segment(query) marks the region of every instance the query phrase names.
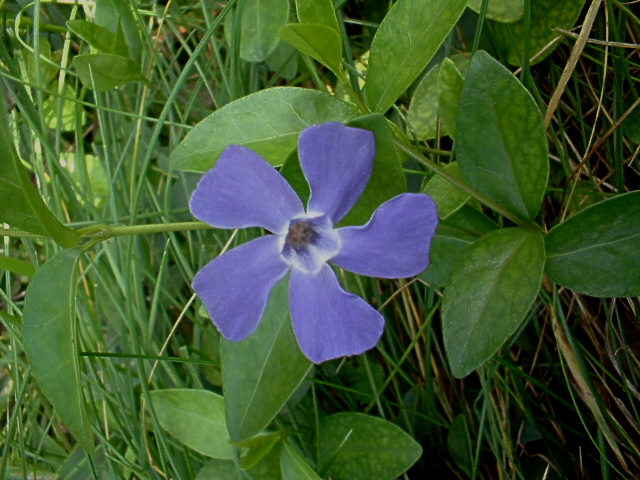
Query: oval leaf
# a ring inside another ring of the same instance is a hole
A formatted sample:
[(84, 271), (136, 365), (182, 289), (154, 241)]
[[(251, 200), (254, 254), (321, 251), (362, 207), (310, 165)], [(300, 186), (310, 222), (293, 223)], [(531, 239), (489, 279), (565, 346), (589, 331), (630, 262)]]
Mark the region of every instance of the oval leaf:
[(230, 443), (225, 420), (224, 403), (223, 397), (207, 390), (185, 389), (165, 389), (150, 391), (152, 404), (155, 412), (162, 427), (179, 441), (195, 451), (214, 458), (225, 459), (231, 459), (235, 457), (234, 447)]
[(461, 231), (445, 227), (440, 225), (432, 241), (429, 254), (430, 262), (428, 267), (420, 276), (421, 279), (430, 284), (432, 288), (441, 288), (447, 283), (452, 270), (456, 262), (465, 250), (475, 243), (477, 237)]
[(81, 385), (78, 357), (76, 327), (76, 295), (78, 276), (77, 265), (81, 250), (71, 249), (62, 251), (52, 258), (40, 268), (32, 280), (26, 294), (23, 319), (24, 347), (34, 376), (42, 391), (52, 404), (58, 416), (86, 451), (92, 455), (94, 448), (93, 438)]
[(263, 62), (276, 47), (279, 41), (278, 34), (279, 29), (287, 22), (289, 14), (289, 0), (244, 0), (241, 27), (240, 55), (243, 60), (250, 62)]
[(483, 237), (465, 251), (454, 268), (445, 291), (442, 314), (444, 342), (452, 372), (457, 377), (464, 377), (487, 361), (508, 339), (521, 324), (537, 295), (541, 283), (545, 259), (543, 239), (540, 233), (518, 228), (509, 228), (490, 233)]
[(5, 102), (4, 95), (0, 95), (0, 173), (0, 222), (6, 223), (15, 228), (24, 230), (28, 232), (53, 238), (56, 242), (65, 247), (73, 247), (79, 243), (80, 237), (72, 230), (61, 224), (45, 204), (37, 189), (29, 178), (29, 174), (22, 164), (16, 151), (8, 120), (8, 110)]
[(359, 413), (339, 413), (322, 419), (319, 430), (319, 461), (321, 470), (328, 468), (326, 475), (334, 480), (390, 480), (402, 474), (416, 462), (422, 453), (422, 448), (414, 439), (397, 426), (383, 419)]
[(269, 89), (244, 97), (229, 104), (214, 112), (193, 128), (173, 152), (170, 159), (171, 166), (176, 169), (203, 172), (213, 167), (220, 153), (230, 144), (248, 146), (274, 165), (281, 165), (289, 154), (295, 149), (300, 132), (310, 125), (331, 121), (347, 121), (358, 117), (358, 111), (355, 107), (328, 94), (312, 90), (290, 87), (278, 87)]
[(142, 74), (140, 70), (140, 66), (130, 58), (117, 55), (100, 53), (94, 54), (85, 54), (74, 57), (73, 62), (80, 79), (86, 87), (98, 91), (108, 90), (125, 84), (132, 81), (137, 81), (148, 82)]
[(256, 332), (242, 342), (231, 342), (223, 339), (221, 345), (224, 386), (228, 431), (233, 442), (241, 442), (259, 433), (267, 426), (298, 387), (311, 368), (311, 363), (300, 350), (294, 335), (289, 313), (288, 296), (288, 276), (272, 289), (264, 315)]
[(523, 219), (534, 219), (540, 207), (547, 182), (549, 168), (546, 134), (541, 114), (530, 94), (515, 77), (498, 62), (485, 52), (479, 51), (474, 56), (467, 74), (460, 102), (456, 140), (457, 157), (461, 168), (470, 185)]
[(369, 68), (366, 74), (365, 92), (367, 101), (372, 111), (384, 113), (412, 83), (426, 66), (457, 22), (465, 8), (467, 1), (463, 0), (398, 0), (383, 20), (374, 38), (369, 55)]
[(319, 24), (292, 24), (282, 27), (279, 32), (280, 38), (293, 46), (303, 53), (310, 56), (335, 72), (339, 72), (341, 67), (341, 58), (342, 53), (341, 38), (337, 32), (330, 27)]
[(455, 138), (460, 100), (464, 84), (464, 78), (469, 66), (469, 59), (460, 55), (457, 55), (453, 57), (444, 59), (439, 69), (437, 82), (438, 90), (438, 109), (443, 128), (450, 137)]
[(620, 195), (588, 207), (552, 229), (546, 237), (547, 261), (546, 272), (552, 280), (579, 293), (599, 297), (623, 297), (640, 295), (640, 190)]

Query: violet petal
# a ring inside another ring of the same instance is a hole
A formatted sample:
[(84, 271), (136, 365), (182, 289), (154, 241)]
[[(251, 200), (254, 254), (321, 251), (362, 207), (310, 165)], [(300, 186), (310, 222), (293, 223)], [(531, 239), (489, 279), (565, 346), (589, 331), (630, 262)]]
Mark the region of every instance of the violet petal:
[(336, 358), (360, 354), (374, 347), (378, 342), (383, 332), (384, 326), (383, 316), (359, 297), (343, 290), (330, 266), (326, 265), (315, 276), (292, 268), (289, 288), (291, 316), (297, 340), (302, 350), (309, 359), (317, 364)]
[(408, 193), (399, 195), (384, 203), (376, 210), (368, 223), (364, 226), (339, 228), (337, 232), (341, 242), (341, 251), (331, 260), (334, 264), (349, 271), (366, 276), (386, 278), (403, 278), (415, 275), (423, 271), (429, 264), (428, 253), (438, 222), (436, 205), (432, 198), (425, 194)]
[(253, 240), (227, 252), (210, 262), (198, 272), (193, 281), (193, 288), (203, 302), (213, 321), (226, 339), (233, 341), (241, 341), (255, 331), (263, 314), (271, 288), (286, 274), (290, 266), (280, 257), (281, 241), (276, 235), (268, 235)]
[(375, 137), (371, 131), (345, 126), (337, 121), (309, 127), (302, 132), (299, 138), (298, 150), (302, 168), (310, 186), (311, 192), (307, 210), (328, 215), (334, 224), (340, 221), (356, 202), (364, 190), (371, 174), (375, 153)]
[(305, 212), (298, 196), (282, 176), (264, 159), (248, 148), (231, 144), (223, 152), (214, 167), (204, 174), (190, 200), (190, 208), (195, 217), (213, 226), (221, 228), (241, 228), (257, 226), (265, 228), (275, 233), (279, 233), (287, 227), (290, 219)]

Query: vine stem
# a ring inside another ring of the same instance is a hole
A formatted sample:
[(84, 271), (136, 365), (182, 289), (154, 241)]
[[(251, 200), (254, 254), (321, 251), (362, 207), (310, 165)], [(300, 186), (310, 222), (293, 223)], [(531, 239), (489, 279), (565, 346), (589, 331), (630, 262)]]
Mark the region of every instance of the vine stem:
[(404, 142), (394, 137), (394, 145), (419, 163), (446, 180), (483, 204), (508, 219), (520, 226), (536, 230), (541, 229), (538, 225), (528, 220), (526, 220), (514, 214), (496, 203), (464, 182), (449, 173), (438, 165), (432, 162), (416, 151)]

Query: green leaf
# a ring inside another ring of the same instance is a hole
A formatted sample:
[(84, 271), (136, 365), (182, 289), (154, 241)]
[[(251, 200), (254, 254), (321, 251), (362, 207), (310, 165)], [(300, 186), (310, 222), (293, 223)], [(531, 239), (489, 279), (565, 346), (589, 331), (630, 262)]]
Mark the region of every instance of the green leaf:
[[(457, 211), (465, 205), (471, 196), (439, 175), (434, 175), (425, 186), (423, 192), (429, 195), (435, 200), (438, 210), (438, 216), (442, 221)], [(462, 182), (465, 182), (463, 174), (457, 161), (442, 166), (444, 170)]]
[(133, 3), (128, 0), (96, 0), (96, 15), (95, 19), (97, 24), (112, 32), (117, 32), (117, 40), (114, 47), (121, 51), (122, 47), (121, 35), (124, 34), (126, 41), (127, 56), (137, 62), (140, 58), (142, 46), (142, 39), (136, 18), (132, 7)]
[(263, 62), (275, 48), (279, 40), (278, 31), (287, 22), (289, 14), (289, 4), (287, 0), (244, 0), (243, 5), (241, 27), (240, 55), (243, 60), (250, 62)]
[(73, 247), (79, 243), (80, 237), (72, 230), (61, 224), (45, 204), (33, 182), (29, 178), (29, 174), (21, 162), (15, 149), (13, 136), (8, 124), (8, 115), (4, 95), (0, 95), (0, 169), (1, 173), (0, 179), (0, 221), (8, 224), (13, 228), (21, 229), (34, 234), (50, 237), (63, 247)]
[(247, 440), (241, 442), (235, 443), (235, 445), (244, 449), (248, 449), (248, 452), (242, 457), (241, 464), (241, 468), (245, 470), (252, 468), (271, 452), (276, 445), (280, 444), (283, 435), (281, 431), (276, 433), (266, 434), (260, 434)]
[(331, 0), (296, 0), (296, 9), (299, 22), (303, 23), (324, 25), (333, 29), (336, 33), (340, 34), (340, 29), (333, 4)]
[(422, 448), (414, 439), (397, 426), (383, 419), (359, 413), (338, 413), (322, 419), (319, 430), (319, 460), (321, 472), (327, 469), (326, 475), (334, 480), (382, 480), (393, 479), (402, 474), (416, 462), (422, 453)]
[(458, 378), (465, 376), (483, 364), (505, 343), (521, 324), (537, 295), (541, 283), (545, 258), (543, 239), (541, 233), (519, 228), (507, 228), (490, 233), (483, 237), (461, 255), (451, 275), (445, 291), (442, 314), (444, 342), (452, 372)]
[(440, 288), (447, 284), (452, 270), (458, 259), (462, 256), (464, 251), (474, 244), (478, 238), (467, 233), (440, 226), (437, 231), (431, 243), (429, 256), (430, 262), (428, 267), (419, 277), (434, 288)]
[[(524, 54), (524, 43), (528, 42), (530, 58), (536, 56), (530, 64), (534, 64), (541, 61), (549, 55), (560, 42), (556, 43), (554, 47), (547, 48), (549, 43), (560, 34), (553, 30), (557, 28), (572, 30), (586, 0), (536, 0), (530, 2), (531, 6), (529, 31), (525, 34), (524, 19), (514, 23), (502, 23), (496, 24), (493, 31), (499, 48), (511, 65), (522, 66)], [(544, 54), (536, 55), (545, 47)]]
[(85, 450), (91, 455), (94, 449), (93, 437), (81, 386), (76, 327), (76, 294), (78, 278), (78, 264), (81, 252), (77, 249), (62, 250), (41, 267), (33, 278), (26, 293), (23, 320), (24, 347), (34, 376), (41, 390), (49, 400), (63, 423), (75, 437)]
[(179, 441), (190, 448), (204, 455), (221, 459), (231, 459), (235, 457), (234, 447), (230, 444), (225, 419), (223, 397), (207, 390), (185, 389), (164, 389), (150, 392), (152, 404), (162, 427)]
[(72, 60), (80, 79), (86, 87), (99, 91), (108, 90), (125, 84), (132, 81), (140, 81), (148, 84), (147, 79), (143, 76), (140, 70), (140, 66), (130, 58), (117, 55), (100, 53), (78, 55)]
[[(524, 11), (524, 0), (489, 0), (486, 13), (486, 17), (500, 22), (514, 22), (522, 18)], [(468, 7), (478, 13), (480, 12), (482, 6), (483, 0), (468, 0)], [(535, 3), (535, 1), (530, 3)]]
[(334, 72), (339, 72), (341, 68), (342, 48), (340, 35), (330, 27), (324, 25), (318, 24), (298, 23), (300, 24), (290, 24), (282, 27), (279, 32), (279, 35), (282, 40), (292, 45), (304, 54), (308, 55), (323, 64)]
[(545, 240), (547, 255), (546, 273), (554, 281), (579, 293), (599, 297), (628, 297), (640, 295), (640, 190), (619, 195), (591, 206), (576, 214), (550, 231)]
[(51, 47), (49, 42), (44, 38), (38, 38), (38, 53), (25, 47), (20, 51), (24, 60), (25, 71), (28, 82), (40, 89), (46, 90), (52, 78), (55, 68), (51, 63)]
[(61, 98), (57, 96), (49, 96), (44, 102), (44, 109), (43, 114), (48, 128), (66, 132), (75, 130), (77, 120), (84, 124), (85, 115), (84, 110), (80, 110), (80, 118), (76, 119), (76, 110), (75, 103), (72, 99), (76, 98), (74, 89), (68, 84), (64, 84), (62, 92), (63, 97), (68, 98)]
[[(103, 53), (119, 55), (124, 57), (128, 57), (128, 53), (127, 49), (113, 32), (102, 26), (92, 22), (81, 20), (69, 20), (66, 25), (70, 30), (88, 43), (93, 48), (99, 52)], [(122, 30), (120, 26), (120, 31)]]
[(431, 68), (422, 78), (418, 84), (412, 98), (407, 115), (407, 119), (417, 139), (422, 140), (435, 138), (438, 132), (439, 111), (438, 106), (438, 84), (437, 80), (440, 65), (438, 64)]
[(288, 298), (288, 275), (271, 290), (270, 299), (258, 329), (249, 337), (241, 342), (231, 342), (224, 339), (221, 344), (225, 400), (228, 428), (231, 439), (237, 442), (245, 440), (261, 432), (271, 421), (296, 390), (311, 368), (311, 363), (300, 350), (294, 335), (289, 313)]
[(298, 136), (303, 129), (311, 125), (331, 121), (347, 121), (356, 118), (359, 113), (355, 107), (328, 94), (313, 90), (290, 87), (278, 87), (264, 90), (237, 100), (214, 112), (193, 128), (173, 152), (170, 159), (171, 166), (176, 169), (204, 172), (213, 166), (221, 152), (230, 144), (243, 145), (252, 149), (262, 156), (273, 165), (281, 165), (290, 153), (296, 148)]
[(465, 8), (467, 0), (431, 0), (427, 2), (420, 0), (398, 0), (383, 20), (374, 38), (369, 55), (369, 68), (366, 74), (365, 92), (368, 105), (373, 111), (384, 113), (414, 81), (429, 62), (457, 22)]
[(203, 468), (198, 472), (196, 480), (237, 480), (241, 478), (240, 469), (236, 467), (234, 462), (230, 460), (225, 460), (213, 459), (203, 466)]
[(456, 134), (459, 106), (464, 84), (464, 76), (468, 70), (469, 60), (461, 55), (458, 55), (451, 58), (444, 59), (440, 67), (437, 80), (438, 96), (438, 108), (441, 121), (445, 132), (454, 139)]
[(16, 258), (10, 257), (6, 255), (0, 255), (0, 270), (7, 270), (14, 273), (30, 277), (35, 275), (37, 268), (30, 262), (24, 261)]
[(376, 154), (371, 176), (363, 194), (341, 223), (347, 225), (358, 225), (366, 223), (377, 208), (384, 202), (406, 191), (406, 184), (405, 177), (400, 160), (394, 146), (392, 134), (389, 124), (382, 114), (371, 114), (346, 123), (350, 126), (367, 129), (375, 133), (376, 141)]
[(499, 63), (485, 52), (479, 51), (474, 56), (467, 74), (460, 102), (456, 140), (456, 151), (459, 164), (470, 185), (497, 203), (524, 219), (534, 220), (541, 205), (549, 173), (547, 142), (543, 120), (533, 98), (517, 79)]
[(280, 461), (282, 480), (321, 480), (321, 479), (308, 463), (289, 442), (284, 442), (281, 452)]

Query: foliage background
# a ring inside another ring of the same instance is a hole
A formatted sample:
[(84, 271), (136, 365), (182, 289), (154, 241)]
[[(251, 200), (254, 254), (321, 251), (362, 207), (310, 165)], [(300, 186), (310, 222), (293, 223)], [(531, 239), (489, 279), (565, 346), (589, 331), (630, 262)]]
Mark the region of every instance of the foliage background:
[[(196, 400), (192, 392), (223, 393), (219, 337), (188, 286), (199, 267), (221, 252), (259, 233), (212, 231), (192, 222), (187, 201), (200, 175), (178, 169), (170, 158), (193, 126), (231, 102), (272, 87), (293, 86), (362, 102), (361, 79), (374, 35), (394, 2), (334, 1), (342, 60), (329, 50), (302, 55), (272, 32), (253, 34), (234, 2), (164, 2), (29, 3), (13, 0), (0, 3), (3, 27), (0, 60), (8, 116), (2, 139), (2, 249), (0, 409), (2, 410), (0, 478), (328, 478), (331, 465), (318, 450), (341, 436), (333, 430), (321, 440), (320, 422), (331, 415), (357, 411), (396, 424), (422, 447), (422, 455), (402, 476), (417, 478), (637, 478), (640, 438), (638, 379), (638, 298), (615, 294), (588, 297), (545, 276), (533, 302), (516, 322), (515, 334), (487, 361), (462, 379), (452, 373), (443, 338), (443, 287), (460, 249), (493, 229), (514, 225), (508, 217), (447, 188), (444, 196), (460, 214), (448, 224), (459, 233), (457, 244), (440, 250), (440, 266), (413, 280), (383, 281), (346, 276), (343, 280), (384, 312), (388, 329), (380, 349), (354, 359), (315, 367), (270, 426), (274, 434), (234, 448), (211, 451), (212, 431), (225, 436), (225, 424), (168, 433), (167, 424), (179, 424), (202, 403), (210, 418), (222, 418), (221, 396)], [(479, 48), (514, 73), (543, 116), (550, 173), (537, 222), (544, 232), (603, 199), (638, 190), (638, 40), (640, 22), (630, 3), (565, 1), (529, 1), (471, 2), (451, 31), (442, 24), (444, 43), (426, 70), (404, 90), (375, 106), (394, 124), (394, 133), (412, 147), (413, 157), (399, 148), (408, 190), (420, 190), (435, 176), (420, 159), (447, 167), (453, 143), (446, 129), (446, 113), (434, 107), (443, 93), (429, 88), (429, 68), (448, 57), (461, 66)], [(71, 365), (77, 376), (49, 386), (36, 372), (51, 368), (49, 349)], [(638, 254), (622, 263), (628, 283), (637, 281)], [(51, 324), (47, 313), (55, 305), (76, 322)], [(522, 65), (519, 59), (535, 54), (554, 38), (553, 50)], [(564, 31), (541, 31), (536, 20), (540, 15)], [(379, 444), (375, 441), (356, 448), (356, 459)], [(283, 172), (295, 182), (295, 161), (286, 163)], [(38, 270), (38, 295), (25, 293)], [(308, 102), (310, 122), (326, 120)], [(635, 195), (620, 215), (631, 215), (638, 203)], [(178, 397), (169, 400), (156, 393), (169, 388)], [(23, 323), (23, 316), (44, 318), (42, 324)], [(260, 50), (268, 38), (275, 38), (273, 51)], [(315, 45), (331, 45), (321, 30), (319, 40)], [(232, 133), (221, 130), (222, 143), (231, 141)], [(578, 26), (592, 22), (581, 37)], [(278, 123), (266, 110), (264, 121)], [(338, 479), (349, 464), (332, 473)]]

